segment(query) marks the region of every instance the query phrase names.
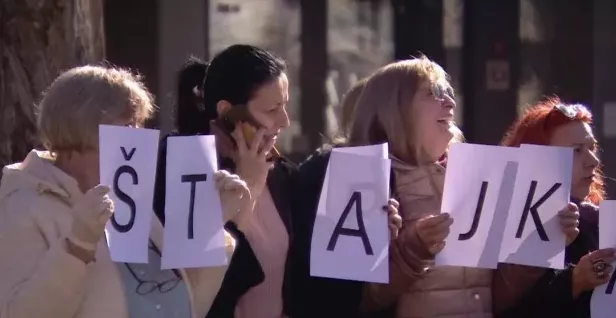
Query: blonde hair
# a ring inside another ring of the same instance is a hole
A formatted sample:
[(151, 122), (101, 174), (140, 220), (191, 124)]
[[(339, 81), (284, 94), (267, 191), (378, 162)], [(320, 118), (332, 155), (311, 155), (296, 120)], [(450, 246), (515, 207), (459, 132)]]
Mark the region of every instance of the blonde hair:
[(351, 122), (355, 108), (355, 106), (367, 81), (367, 77), (359, 81), (352, 86), (344, 95), (341, 102), (340, 130), (339, 134), (342, 136), (347, 136), (350, 128)]
[[(439, 83), (449, 86), (449, 77), (442, 67), (424, 56), (392, 63), (377, 70), (366, 82), (359, 99), (355, 105), (349, 136), (349, 145), (355, 146), (375, 144), (385, 142), (389, 143), (390, 151), (393, 155), (411, 164), (417, 164), (423, 152), (419, 147), (416, 137), (420, 132), (416, 131), (416, 123), (411, 120), (413, 113), (412, 101), (421, 84), (427, 82), (432, 84)], [(462, 141), (461, 131), (457, 130), (460, 136), (455, 136), (451, 142)]]
[(63, 151), (81, 151), (94, 149), (98, 148), (98, 128), (100, 124), (110, 124), (117, 120), (127, 120), (131, 125), (140, 126), (153, 114), (155, 108), (152, 96), (147, 90), (139, 75), (132, 73), (128, 70), (120, 68), (87, 65), (70, 69), (56, 78), (46, 91), (38, 107), (38, 117), (37, 122), (38, 130), (42, 144), (52, 153)]

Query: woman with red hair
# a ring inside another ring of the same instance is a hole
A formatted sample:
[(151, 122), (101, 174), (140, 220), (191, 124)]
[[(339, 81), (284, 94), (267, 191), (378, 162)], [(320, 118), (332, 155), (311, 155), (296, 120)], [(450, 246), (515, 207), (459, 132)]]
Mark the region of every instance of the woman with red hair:
[[(566, 270), (562, 271), (509, 264), (499, 264), (499, 269), (493, 283), (501, 288), (494, 288), (520, 297), (509, 297), (507, 303), (501, 302), (508, 297), (495, 297), (494, 310), (499, 317), (590, 317), (590, 299), (594, 288), (607, 282), (612, 271), (611, 263), (615, 260), (613, 248), (598, 250), (598, 205), (605, 195), (603, 179), (600, 170), (600, 162), (597, 156), (597, 142), (592, 131), (592, 114), (585, 106), (578, 104), (565, 104), (557, 98), (552, 98), (531, 107), (518, 121), (514, 123), (502, 141), (502, 145), (516, 147), (522, 144), (531, 144), (570, 147), (574, 150), (573, 160), (570, 210), (579, 210), (579, 220), (575, 220), (577, 226), (575, 238), (568, 241), (565, 254)], [(519, 290), (512, 293), (513, 285)], [(514, 273), (525, 273), (518, 276)]]

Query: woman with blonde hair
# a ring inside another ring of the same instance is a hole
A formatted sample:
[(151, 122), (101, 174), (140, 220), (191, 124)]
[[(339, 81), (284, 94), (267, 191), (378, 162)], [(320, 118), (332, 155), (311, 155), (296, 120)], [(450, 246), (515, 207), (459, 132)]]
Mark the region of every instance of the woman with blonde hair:
[(348, 139), (348, 146), (361, 146), (388, 142), (392, 163), (391, 190), (400, 204), (399, 211), (404, 222), (398, 236), (390, 245), (390, 284), (369, 284), (365, 286), (362, 304), (363, 311), (374, 311), (395, 305), (395, 317), (492, 317), (492, 270), (486, 269), (446, 266), (434, 267), (434, 258), (443, 248), (453, 220), (449, 214), (440, 212), (444, 183), (448, 148), (450, 144), (464, 141), (461, 132), (454, 122), (455, 100), (449, 77), (440, 65), (423, 56), (417, 58), (395, 62), (383, 67), (370, 76), (355, 107)]
[[(405, 220), (399, 233), (392, 233), (390, 248), (390, 284), (366, 284), (352, 281), (336, 282), (313, 278), (296, 281), (294, 285), (306, 290), (336, 289), (336, 294), (343, 295), (349, 309), (355, 304), (357, 314), (371, 314), (382, 309), (389, 309), (421, 276), (425, 275), (430, 259), (445, 239), (452, 219), (446, 214), (438, 216), (440, 207), (440, 193), (444, 177), (444, 170), (438, 162), (450, 142), (459, 131), (453, 123), (453, 109), (455, 105), (446, 74), (441, 67), (424, 57), (390, 64), (379, 69), (366, 80), (356, 103), (350, 104), (352, 111), (347, 140), (321, 148), (300, 165), (298, 174), (302, 189), (300, 193), (320, 193), (332, 146), (362, 146), (388, 142), (392, 161), (392, 176), (390, 186), (399, 206), (400, 216)], [(397, 312), (397, 317), (430, 317), (440, 314), (428, 312), (444, 307), (440, 298), (433, 300), (434, 305), (427, 304), (425, 295), (408, 295), (401, 298)], [(303, 203), (306, 207), (298, 216), (304, 218), (303, 223), (314, 223), (316, 204)], [(423, 149), (422, 156), (416, 156), (411, 152), (418, 143), (410, 143), (409, 136), (417, 136), (422, 143), (431, 146)], [(490, 277), (486, 274), (483, 282), (489, 292)], [(300, 272), (310, 272), (306, 264), (304, 268), (298, 267)], [(299, 263), (308, 263), (298, 256)], [(309, 243), (302, 243), (309, 246), (310, 235), (306, 235)], [(467, 301), (459, 298), (458, 303)], [(421, 162), (421, 166), (416, 166), (416, 162)], [(329, 302), (339, 302), (337, 298)], [(414, 162), (408, 165), (404, 161)], [(489, 297), (484, 301), (489, 304)], [(303, 310), (310, 310), (309, 305)], [(485, 312), (490, 312), (489, 305)]]
[[(41, 140), (47, 151), (32, 150), (22, 162), (6, 166), (0, 189), (0, 318), (52, 317), (56, 318), (193, 317), (205, 317), (225, 275), (226, 267), (164, 271), (160, 269), (161, 225), (154, 218), (152, 226), (149, 263), (139, 270), (133, 270), (126, 264), (112, 262), (104, 234), (105, 225), (113, 212), (113, 205), (107, 194), (110, 187), (100, 184), (98, 134), (99, 124), (105, 124), (140, 128), (154, 111), (152, 98), (138, 77), (123, 69), (94, 66), (84, 66), (71, 69), (59, 76), (46, 91), (39, 106), (38, 125)], [(236, 176), (220, 171), (215, 174), (216, 184), (220, 190), (224, 217), (230, 219), (249, 210), (250, 193), (245, 183)], [(230, 256), (234, 249), (233, 240), (227, 240), (227, 251)], [(144, 282), (153, 287), (145, 292), (139, 292)]]
[(396, 317), (467, 317), (491, 317), (491, 270), (456, 267), (433, 268), (428, 271), (434, 257), (443, 247), (453, 220), (449, 215), (440, 213), (440, 207), (445, 175), (446, 152), (449, 144), (463, 138), (454, 123), (455, 99), (448, 77), (442, 67), (425, 57), (391, 63), (377, 71), (368, 81), (356, 106), (349, 138), (349, 145), (355, 146), (389, 142), (392, 165), (392, 190), (399, 201), (403, 225), (397, 240), (391, 245), (390, 284), (372, 284), (367, 287), (364, 305), (367, 310), (385, 307), (397, 302)]

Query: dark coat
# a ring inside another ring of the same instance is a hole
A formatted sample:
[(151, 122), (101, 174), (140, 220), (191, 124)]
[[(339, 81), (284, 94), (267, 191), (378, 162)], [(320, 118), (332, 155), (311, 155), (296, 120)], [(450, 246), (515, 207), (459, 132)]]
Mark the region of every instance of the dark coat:
[(592, 291), (583, 292), (577, 299), (573, 299), (572, 292), (572, 273), (574, 267), (584, 255), (598, 249), (598, 208), (589, 204), (582, 204), (575, 202), (580, 207), (579, 234), (575, 241), (567, 247), (565, 252), (566, 270), (548, 270), (525, 296), (517, 306), (499, 316), (499, 318), (568, 318), (579, 318), (590, 317), (590, 302)]
[(294, 273), (293, 280), (292, 318), (325, 317), (341, 317), (348, 318), (359, 317), (359, 309), (362, 297), (363, 282), (310, 276), (310, 249), (312, 237), (312, 232), (315, 221), (318, 203), (330, 153), (329, 149), (319, 149), (300, 165), (295, 176), (294, 219), (294, 226), (295, 236), (292, 259)]

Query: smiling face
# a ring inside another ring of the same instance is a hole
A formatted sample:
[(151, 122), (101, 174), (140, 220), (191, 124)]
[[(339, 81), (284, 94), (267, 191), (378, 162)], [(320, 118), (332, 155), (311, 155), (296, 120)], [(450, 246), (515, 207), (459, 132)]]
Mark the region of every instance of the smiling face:
[(288, 113), (286, 107), (289, 101), (288, 84), (287, 76), (284, 73), (275, 79), (263, 85), (257, 89), (248, 104), (248, 108), (251, 114), (266, 130), (266, 136), (273, 138), (277, 138), (281, 131), (289, 127), (290, 123)]
[(450, 86), (444, 79), (433, 84), (428, 81), (424, 81), (419, 87), (414, 96), (412, 102), (411, 120), (413, 121), (416, 128), (414, 134), (417, 139), (418, 150), (422, 152), (427, 158), (425, 158), (428, 162), (433, 162), (443, 155), (452, 139), (456, 130), (454, 123), (454, 111), (456, 106), (453, 95), (453, 91)]
[(452, 88), (449, 83), (447, 74), (442, 67), (425, 57), (421, 57), (392, 63), (381, 68), (368, 78), (354, 109), (348, 136), (349, 146), (360, 146), (387, 142), (391, 156), (412, 165), (435, 163), (446, 151), (450, 143), (455, 139), (462, 139), (461, 131), (453, 124), (455, 104)]
[(596, 175), (596, 170), (600, 163), (596, 153), (597, 149), (597, 142), (594, 136), (590, 125), (579, 121), (573, 121), (556, 128), (551, 136), (550, 145), (555, 146), (568, 147), (572, 147), (574, 151), (571, 192), (571, 196), (582, 201), (589, 193), (591, 184)]

